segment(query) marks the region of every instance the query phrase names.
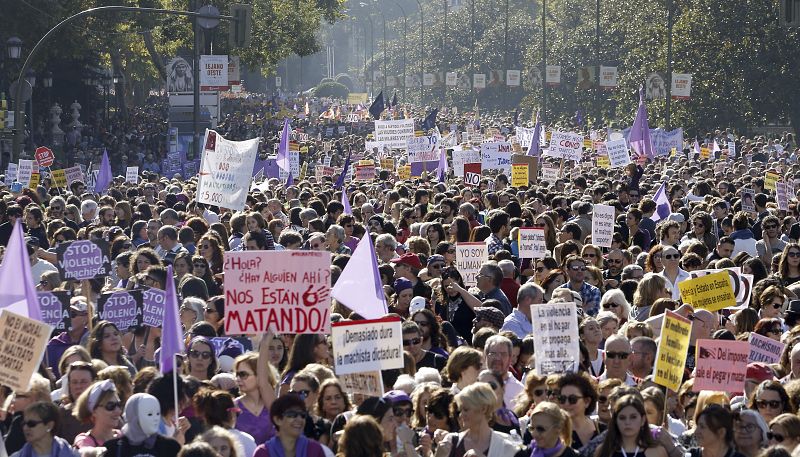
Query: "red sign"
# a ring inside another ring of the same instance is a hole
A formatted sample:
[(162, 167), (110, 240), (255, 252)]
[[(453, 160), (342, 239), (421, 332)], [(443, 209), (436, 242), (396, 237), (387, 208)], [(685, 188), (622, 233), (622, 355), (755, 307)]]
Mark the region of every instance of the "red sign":
[(465, 184), (476, 187), (480, 184), (481, 176), (481, 168), (482, 164), (479, 162), (475, 163), (464, 163), (464, 175), (463, 179)]
[(46, 147), (42, 146), (37, 148), (35, 152), (35, 158), (37, 162), (40, 167), (50, 167), (54, 163), (55, 157), (53, 151)]

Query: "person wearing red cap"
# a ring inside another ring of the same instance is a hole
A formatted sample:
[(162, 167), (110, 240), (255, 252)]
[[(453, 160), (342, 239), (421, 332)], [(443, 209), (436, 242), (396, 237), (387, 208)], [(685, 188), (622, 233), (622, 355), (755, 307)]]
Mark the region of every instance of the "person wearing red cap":
[(418, 278), (418, 274), (423, 267), (418, 255), (413, 253), (407, 253), (390, 261), (395, 264), (395, 275), (399, 278), (404, 278), (412, 282), (414, 296), (421, 296), (430, 299), (432, 294), (431, 288)]

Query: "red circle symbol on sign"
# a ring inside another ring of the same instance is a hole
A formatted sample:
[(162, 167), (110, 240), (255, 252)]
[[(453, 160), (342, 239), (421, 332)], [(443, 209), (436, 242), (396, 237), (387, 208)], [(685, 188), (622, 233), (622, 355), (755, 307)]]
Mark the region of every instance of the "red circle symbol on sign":
[(54, 163), (55, 157), (53, 151), (46, 147), (42, 146), (37, 148), (35, 152), (35, 157), (40, 167), (50, 167)]

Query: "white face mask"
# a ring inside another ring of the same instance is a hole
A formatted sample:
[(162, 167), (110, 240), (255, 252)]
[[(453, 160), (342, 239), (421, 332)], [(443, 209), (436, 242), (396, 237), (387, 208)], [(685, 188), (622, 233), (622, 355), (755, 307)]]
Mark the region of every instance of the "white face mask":
[(148, 436), (154, 435), (158, 431), (161, 420), (160, 405), (157, 399), (153, 397), (146, 397), (140, 399), (137, 405), (138, 421), (143, 432)]

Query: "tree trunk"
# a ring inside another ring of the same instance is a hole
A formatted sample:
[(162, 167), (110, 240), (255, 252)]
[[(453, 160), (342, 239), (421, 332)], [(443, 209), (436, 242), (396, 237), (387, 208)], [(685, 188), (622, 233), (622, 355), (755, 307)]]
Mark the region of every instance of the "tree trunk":
[(127, 101), (129, 79), (123, 64), (122, 57), (118, 50), (112, 48), (109, 51), (114, 74), (122, 75), (121, 81), (115, 85), (115, 94), (118, 105), (118, 113), (126, 120), (128, 116)]
[(151, 31), (147, 31), (142, 34), (146, 48), (149, 54), (153, 64), (156, 68), (163, 82), (167, 80), (167, 74), (162, 57), (158, 53), (155, 47), (153, 40)]

